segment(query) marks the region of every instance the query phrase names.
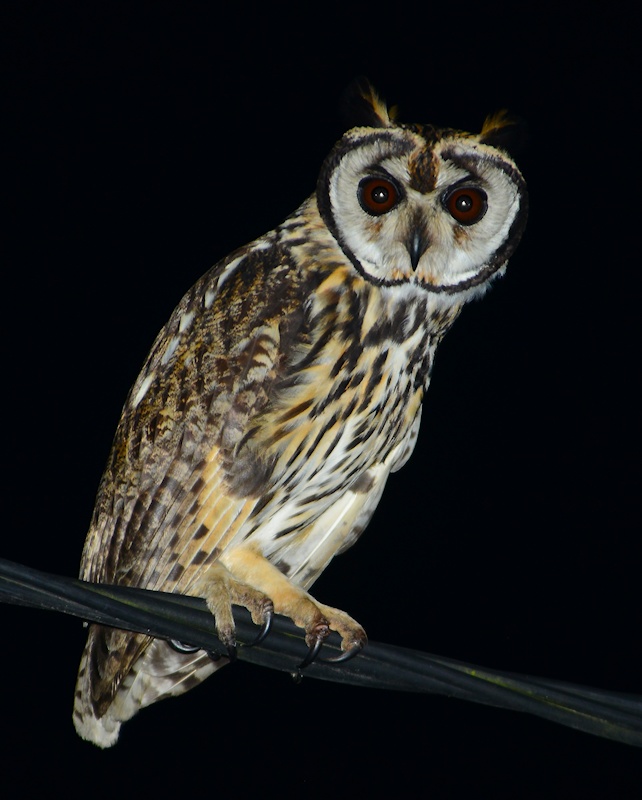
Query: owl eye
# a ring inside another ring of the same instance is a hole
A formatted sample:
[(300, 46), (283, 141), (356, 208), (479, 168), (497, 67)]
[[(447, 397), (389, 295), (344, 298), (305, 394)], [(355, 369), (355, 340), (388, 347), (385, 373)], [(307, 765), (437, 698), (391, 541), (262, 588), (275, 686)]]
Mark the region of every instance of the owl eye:
[(363, 210), (370, 215), (377, 216), (384, 214), (391, 210), (398, 204), (401, 199), (401, 191), (395, 182), (380, 176), (366, 177), (360, 182), (358, 192), (358, 200)]
[(478, 222), (485, 214), (487, 210), (487, 196), (485, 192), (476, 187), (466, 186), (468, 187), (459, 187), (444, 196), (443, 201), (443, 205), (453, 218), (462, 225), (472, 225)]

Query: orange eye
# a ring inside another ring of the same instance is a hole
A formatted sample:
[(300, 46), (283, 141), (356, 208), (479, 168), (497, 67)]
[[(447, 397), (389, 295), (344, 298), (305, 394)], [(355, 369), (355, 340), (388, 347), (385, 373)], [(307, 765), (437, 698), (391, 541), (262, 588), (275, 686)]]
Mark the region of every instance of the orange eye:
[(480, 188), (467, 186), (469, 187), (459, 187), (450, 193), (445, 195), (443, 202), (445, 208), (457, 222), (463, 225), (471, 225), (477, 223), (485, 215), (487, 208), (487, 195)]
[(401, 198), (401, 192), (396, 183), (386, 178), (379, 176), (364, 178), (359, 184), (358, 195), (359, 202), (363, 210), (367, 213), (374, 216), (378, 216), (386, 213), (395, 207), (399, 202)]

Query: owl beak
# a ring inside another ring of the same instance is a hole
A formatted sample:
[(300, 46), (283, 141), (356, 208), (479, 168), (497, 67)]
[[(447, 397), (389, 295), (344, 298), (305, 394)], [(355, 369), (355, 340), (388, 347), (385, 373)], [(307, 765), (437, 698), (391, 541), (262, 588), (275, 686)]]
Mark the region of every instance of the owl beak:
[(423, 230), (416, 228), (411, 231), (411, 232), (406, 243), (406, 247), (408, 251), (413, 272), (416, 271), (420, 259), (427, 249), (430, 243)]

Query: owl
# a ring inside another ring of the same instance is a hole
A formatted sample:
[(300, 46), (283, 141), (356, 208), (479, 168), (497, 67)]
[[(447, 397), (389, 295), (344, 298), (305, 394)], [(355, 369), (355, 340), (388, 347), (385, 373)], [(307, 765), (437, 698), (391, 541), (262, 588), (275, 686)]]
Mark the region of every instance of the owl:
[[(486, 120), (479, 134), (397, 121), (367, 82), (359, 81), (351, 92), (356, 125), (344, 134), (323, 162), (315, 192), (278, 227), (229, 255), (204, 275), (185, 295), (157, 339), (125, 403), (83, 551), (81, 579), (204, 597), (221, 641), (234, 656), (233, 604), (247, 607), (258, 626), (278, 612), (302, 628), (312, 655), (331, 629), (339, 633), (345, 654), (353, 654), (367, 642), (363, 628), (346, 613), (316, 600), (307, 590), (335, 556), (350, 547), (365, 529), (381, 497), (388, 476), (406, 463), (414, 448), (436, 348), (466, 302), (484, 293), (493, 279), (502, 274), (526, 224), (527, 196), (524, 180), (505, 148), (514, 127), (502, 113)], [(79, 735), (103, 748), (115, 744), (121, 725), (141, 708), (194, 687), (227, 661), (173, 641), (92, 625), (79, 669), (73, 717)]]

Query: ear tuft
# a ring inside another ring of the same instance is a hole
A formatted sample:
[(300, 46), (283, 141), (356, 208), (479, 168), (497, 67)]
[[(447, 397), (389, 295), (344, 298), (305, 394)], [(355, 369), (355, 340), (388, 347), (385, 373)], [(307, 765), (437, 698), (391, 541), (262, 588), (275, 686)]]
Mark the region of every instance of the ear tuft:
[(345, 91), (342, 103), (344, 116), (349, 127), (363, 126), (368, 127), (389, 127), (393, 125), (393, 121), (396, 114), (396, 107), (389, 112), (385, 102), (377, 93), (366, 77), (359, 77), (353, 81)]
[(524, 149), (527, 139), (527, 128), (524, 121), (511, 115), (505, 109), (488, 116), (484, 122), (480, 136), (480, 142), (503, 150), (514, 156)]

